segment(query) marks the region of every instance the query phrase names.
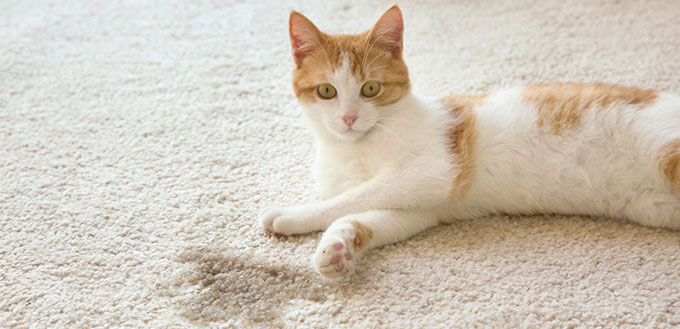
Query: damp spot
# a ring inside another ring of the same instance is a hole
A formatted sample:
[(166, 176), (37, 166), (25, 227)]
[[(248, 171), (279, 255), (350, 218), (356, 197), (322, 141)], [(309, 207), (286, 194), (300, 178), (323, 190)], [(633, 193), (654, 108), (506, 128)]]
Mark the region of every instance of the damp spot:
[(185, 251), (179, 257), (180, 262), (186, 265), (185, 269), (177, 272), (173, 282), (174, 288), (178, 291), (183, 291), (180, 308), (180, 313), (189, 320), (202, 324), (234, 320), (244, 326), (263, 324), (283, 326), (285, 310), (292, 300), (306, 300), (312, 303), (324, 303), (328, 297), (323, 283), (318, 280), (314, 273), (289, 267), (287, 262), (260, 257), (252, 252), (231, 250), (211, 249), (207, 247), (200, 247)]

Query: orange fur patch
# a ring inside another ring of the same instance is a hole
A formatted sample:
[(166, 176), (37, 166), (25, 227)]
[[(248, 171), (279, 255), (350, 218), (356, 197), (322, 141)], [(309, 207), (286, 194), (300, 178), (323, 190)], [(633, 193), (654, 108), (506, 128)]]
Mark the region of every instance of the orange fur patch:
[(457, 119), (455, 125), (451, 130), (449, 135), (451, 142), (451, 152), (457, 155), (455, 163), (457, 170), (454, 176), (453, 187), (451, 194), (451, 199), (456, 200), (461, 199), (468, 190), (474, 175), (475, 164), (474, 149), (477, 137), (477, 132), (475, 126), (476, 120), (476, 116), (474, 111), (475, 107), (483, 103), (486, 99), (487, 95), (481, 95), (479, 96), (449, 96), (441, 99), (441, 101), (447, 108), (452, 115)]
[(351, 221), (350, 223), (352, 224), (355, 230), (355, 235), (356, 237), (354, 242), (357, 247), (362, 249), (366, 247), (366, 243), (373, 238), (373, 230), (369, 227), (357, 221)]
[(536, 103), (539, 115), (538, 122), (539, 127), (549, 127), (554, 133), (559, 134), (566, 130), (577, 126), (584, 112), (592, 108), (604, 109), (613, 104), (632, 105), (638, 105), (641, 109), (653, 102), (659, 94), (655, 91), (615, 85), (563, 83), (565, 84), (541, 85), (528, 86), (523, 89), (522, 96), (526, 102)]
[(659, 166), (661, 170), (674, 187), (676, 190), (680, 192), (680, 139), (670, 143), (661, 148), (658, 156)]
[(328, 83), (329, 76), (341, 65), (344, 55), (348, 57), (353, 74), (360, 83), (370, 80), (375, 80), (381, 82), (381, 92), (375, 97), (366, 100), (377, 103), (378, 107), (388, 105), (397, 101), (407, 94), (410, 89), (410, 82), (406, 65), (401, 56), (395, 56), (387, 50), (378, 47), (371, 39), (369, 31), (354, 35), (330, 35), (316, 30), (316, 37), (315, 46), (309, 49), (307, 54), (302, 61), (294, 70), (292, 79), (294, 91), (300, 102), (312, 102), (318, 100), (315, 87), (322, 83)]

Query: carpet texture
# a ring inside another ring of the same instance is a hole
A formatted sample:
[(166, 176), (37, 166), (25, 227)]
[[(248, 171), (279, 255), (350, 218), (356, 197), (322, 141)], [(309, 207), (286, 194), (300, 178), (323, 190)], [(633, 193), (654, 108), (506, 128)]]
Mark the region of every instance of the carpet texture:
[[(610, 219), (567, 216), (491, 217), (433, 228), (407, 241), (368, 252), (349, 281), (327, 283), (313, 272), (310, 259), (320, 234), (277, 238), (263, 232), (256, 219), (260, 208), (299, 203), (316, 198), (310, 171), (314, 139), (303, 122), (290, 85), (291, 60), (287, 30), (288, 11), (298, 9), (328, 32), (359, 32), (369, 28), (393, 2), (335, 1), (186, 1), (0, 1), (0, 326), (12, 328), (171, 327), (404, 328), (453, 328), (680, 327), (680, 232), (651, 229)], [(538, 82), (601, 81), (680, 92), (680, 7), (676, 1), (562, 1), (424, 1), (400, 1), (405, 18), (405, 54), (415, 91), (422, 94), (473, 93)]]

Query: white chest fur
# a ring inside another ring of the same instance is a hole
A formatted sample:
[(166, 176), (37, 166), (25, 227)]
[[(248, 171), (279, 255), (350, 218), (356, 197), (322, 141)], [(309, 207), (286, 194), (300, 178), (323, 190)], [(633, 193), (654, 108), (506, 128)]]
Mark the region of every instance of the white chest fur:
[[(320, 184), (325, 197), (331, 197), (369, 180), (381, 173), (410, 173), (414, 175), (428, 175), (438, 182), (432, 185), (430, 189), (436, 189), (445, 194), (450, 189), (451, 165), (450, 143), (447, 136), (452, 120), (437, 101), (410, 95), (383, 110), (391, 113), (379, 122), (374, 131), (358, 141), (350, 143), (334, 141), (320, 138), (315, 169), (316, 178)], [(394, 180), (407, 179), (395, 175)]]

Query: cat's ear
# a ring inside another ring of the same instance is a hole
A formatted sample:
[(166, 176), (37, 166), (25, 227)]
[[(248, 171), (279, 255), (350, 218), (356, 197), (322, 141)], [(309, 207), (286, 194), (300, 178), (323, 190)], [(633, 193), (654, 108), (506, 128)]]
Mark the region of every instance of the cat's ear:
[(391, 53), (395, 57), (400, 57), (403, 49), (403, 35), (404, 25), (401, 11), (397, 5), (394, 5), (385, 12), (371, 30), (369, 35), (370, 41), (379, 47)]
[(303, 15), (295, 11), (292, 11), (289, 19), (289, 31), (292, 50), (296, 64), (299, 67), (305, 57), (312, 53), (314, 49), (321, 46), (321, 40), (323, 40), (323, 35), (315, 25), (307, 18)]

